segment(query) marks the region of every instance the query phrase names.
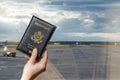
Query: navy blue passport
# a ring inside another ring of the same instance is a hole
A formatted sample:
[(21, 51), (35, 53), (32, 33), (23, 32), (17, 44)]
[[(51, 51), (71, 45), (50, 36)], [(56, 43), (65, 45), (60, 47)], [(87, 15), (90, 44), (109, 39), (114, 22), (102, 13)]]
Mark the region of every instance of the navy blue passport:
[(45, 49), (47, 44), (52, 36), (56, 28), (57, 27), (53, 25), (35, 16), (33, 16), (24, 34), (16, 49), (28, 55), (29, 56), (31, 56), (32, 50), (35, 48), (37, 48), (38, 52), (37, 59), (35, 60), (39, 60), (41, 57)]

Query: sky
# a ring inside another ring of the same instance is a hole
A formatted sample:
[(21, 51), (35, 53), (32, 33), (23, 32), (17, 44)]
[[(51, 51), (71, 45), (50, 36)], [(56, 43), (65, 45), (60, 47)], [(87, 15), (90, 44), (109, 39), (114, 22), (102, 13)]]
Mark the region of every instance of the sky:
[(56, 26), (57, 26), (57, 28), (54, 34), (51, 39), (51, 41), (120, 41), (120, 0), (0, 0), (0, 41), (6, 41), (4, 40), (13, 41), (20, 41), (22, 36), (26, 29), (33, 15), (34, 15)]

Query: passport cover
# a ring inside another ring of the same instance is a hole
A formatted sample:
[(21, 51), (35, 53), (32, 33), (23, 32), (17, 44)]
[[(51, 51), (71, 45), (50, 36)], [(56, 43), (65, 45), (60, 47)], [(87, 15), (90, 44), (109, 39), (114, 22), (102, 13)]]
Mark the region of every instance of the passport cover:
[(35, 16), (33, 16), (24, 34), (16, 49), (22, 52), (23, 52), (28, 55), (31, 56), (32, 50), (35, 48), (37, 48), (38, 52), (37, 59), (35, 60), (39, 60), (41, 58), (42, 54), (43, 53), (48, 42), (53, 34), (54, 30), (55, 32), (56, 26), (53, 25)]

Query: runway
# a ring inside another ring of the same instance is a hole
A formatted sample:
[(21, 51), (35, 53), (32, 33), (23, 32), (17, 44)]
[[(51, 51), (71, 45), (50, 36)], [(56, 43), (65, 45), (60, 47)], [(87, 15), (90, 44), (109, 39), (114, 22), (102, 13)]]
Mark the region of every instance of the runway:
[[(53, 49), (49, 50), (50, 52), (50, 59), (53, 64), (54, 64), (57, 69), (63, 76), (66, 80), (96, 80), (100, 79), (98, 80), (103, 80), (107, 79), (107, 60), (108, 56), (107, 53), (106, 48), (90, 46), (86, 45), (80, 45), (82, 46), (68, 48), (64, 49), (65, 48), (61, 49)], [(51, 53), (54, 52), (56, 53)]]
[[(80, 46), (75, 46), (68, 48), (62, 48), (48, 49), (49, 59), (46, 72), (40, 75), (37, 79), (38, 80), (118, 80), (120, 79), (119, 74), (120, 76), (120, 70), (119, 66), (120, 66), (119, 60), (120, 58), (120, 54), (119, 56), (120, 50), (117, 48), (112, 48), (104, 47), (89, 45), (78, 45)], [(26, 60), (22, 57), (25, 55), (21, 54), (23, 53), (17, 52), (17, 57), (14, 58), (10, 57), (3, 57), (1, 53), (0, 56), (0, 80), (18, 80), (20, 79), (23, 67), (26, 62)]]

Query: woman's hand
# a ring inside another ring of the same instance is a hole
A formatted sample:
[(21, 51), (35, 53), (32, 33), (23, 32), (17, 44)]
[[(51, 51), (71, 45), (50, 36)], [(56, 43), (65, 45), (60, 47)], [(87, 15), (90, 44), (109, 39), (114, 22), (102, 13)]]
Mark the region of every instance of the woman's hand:
[(31, 80), (35, 79), (38, 75), (46, 70), (47, 61), (48, 59), (48, 55), (47, 51), (45, 51), (41, 59), (39, 60), (41, 61), (36, 61), (37, 53), (37, 49), (35, 48), (32, 53), (31, 57), (26, 56), (25, 58), (29, 61), (25, 64), (23, 71), (23, 73), (21, 79), (22, 80)]

